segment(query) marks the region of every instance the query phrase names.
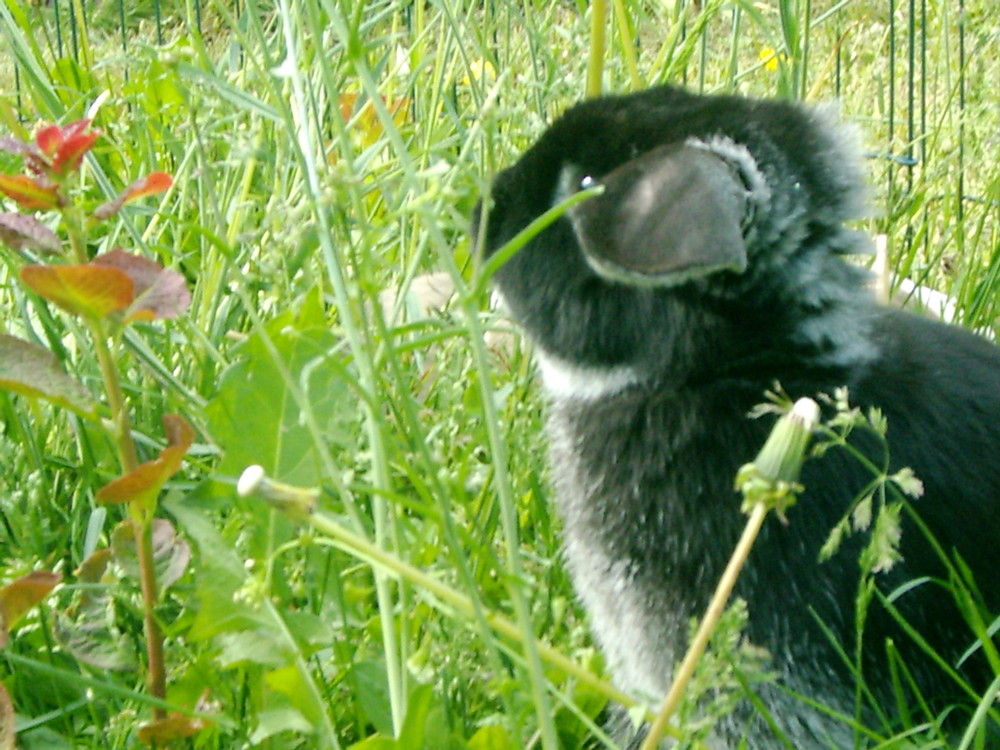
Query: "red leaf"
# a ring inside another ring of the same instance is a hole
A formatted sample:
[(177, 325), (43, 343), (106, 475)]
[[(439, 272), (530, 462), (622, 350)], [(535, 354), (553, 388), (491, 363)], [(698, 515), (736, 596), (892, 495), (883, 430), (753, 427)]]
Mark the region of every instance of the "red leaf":
[(10, 175), (0, 174), (0, 190), (14, 200), (25, 209), (33, 210), (57, 208), (61, 203), (57, 185), (50, 183), (42, 178), (34, 178), (24, 175)]
[(93, 213), (94, 217), (101, 220), (108, 218), (118, 212), (124, 204), (145, 196), (166, 191), (173, 183), (172, 176), (165, 172), (159, 171), (136, 180), (127, 187), (112, 200), (102, 204), (95, 209)]
[(61, 243), (58, 237), (53, 231), (33, 217), (29, 215), (17, 213), (0, 213), (0, 241), (17, 250), (29, 249), (48, 254), (58, 253), (61, 249)]
[(51, 124), (40, 129), (36, 136), (36, 143), (41, 152), (50, 157), (55, 154), (57, 150), (64, 140), (63, 129), (55, 124)]
[(134, 181), (126, 190), (127, 195), (126, 202), (141, 197), (166, 191), (174, 184), (170, 174), (162, 171), (156, 171), (145, 177)]
[(81, 119), (62, 128), (54, 124), (42, 128), (36, 135), (36, 142), (41, 154), (49, 160), (48, 166), (53, 174), (61, 176), (78, 169), (83, 157), (92, 147), (97, 138), (101, 135), (101, 131), (85, 132), (91, 123), (91, 119)]
[(102, 317), (111, 312), (124, 309), (135, 299), (134, 283), (127, 273), (117, 268), (90, 263), (81, 265), (27, 265), (22, 268), (20, 274), (25, 284), (38, 294), (72, 313), (94, 318)]
[(100, 130), (78, 135), (66, 140), (59, 148), (52, 162), (52, 169), (56, 174), (63, 175), (78, 169), (86, 153), (91, 150), (95, 141), (101, 134)]

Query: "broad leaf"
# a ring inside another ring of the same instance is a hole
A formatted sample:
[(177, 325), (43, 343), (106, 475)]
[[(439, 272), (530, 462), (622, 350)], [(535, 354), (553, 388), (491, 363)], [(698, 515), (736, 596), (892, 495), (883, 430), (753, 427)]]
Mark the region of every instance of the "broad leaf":
[(89, 119), (83, 119), (72, 123), (61, 129), (51, 165), (53, 172), (59, 175), (65, 175), (78, 169), (86, 153), (90, 151), (98, 137), (103, 133), (98, 130), (86, 132), (91, 122)]
[(170, 188), (173, 182), (171, 176), (165, 172), (154, 172), (149, 175), (134, 181), (112, 200), (102, 204), (94, 210), (93, 216), (100, 220), (108, 218), (118, 212), (124, 204), (145, 196), (163, 192)]
[(206, 512), (202, 506), (206, 501), (204, 497), (199, 498), (196, 491), (193, 496), (187, 496), (182, 500), (167, 500), (163, 505), (174, 517), (187, 536), (196, 545), (199, 556), (199, 574), (197, 578), (197, 599), (199, 603), (194, 621), (186, 637), (195, 640), (202, 640), (228, 631), (243, 632), (262, 628), (273, 634), (275, 624), (265, 611), (238, 594), (249, 578), (243, 560), (234, 553), (234, 545), (221, 535), (216, 526), (217, 517)]
[(149, 320), (175, 317), (188, 307), (191, 297), (182, 274), (172, 270), (164, 269), (157, 261), (131, 254), (117, 248), (109, 252), (96, 257), (92, 263), (99, 266), (117, 268), (129, 276), (134, 286), (134, 299), (128, 312), (128, 320)]
[(16, 250), (31, 250), (47, 254), (59, 253), (62, 246), (58, 237), (51, 229), (40, 222), (32, 216), (26, 214), (6, 212), (0, 214), (0, 241)]
[(385, 665), (382, 661), (368, 660), (360, 660), (352, 666), (352, 674), (356, 688), (356, 695), (360, 705), (372, 725), (384, 736), (392, 736), (394, 731), (391, 708), (388, 690), (388, 680)]
[(183, 459), (194, 439), (194, 431), (183, 417), (168, 414), (163, 417), (165, 431), (169, 442), (156, 459), (143, 463), (131, 472), (114, 480), (103, 487), (97, 492), (95, 498), (98, 502), (109, 503), (119, 503), (124, 502), (135, 503), (141, 509), (149, 513), (155, 507), (156, 499), (164, 483), (180, 469)]
[(43, 347), (8, 335), (0, 334), (0, 387), (34, 398), (42, 398), (91, 419), (96, 417), (97, 405), (86, 388), (63, 371), (56, 356)]
[(272, 708), (264, 709), (257, 713), (257, 725), (249, 739), (253, 746), (259, 745), (269, 738), (283, 732), (292, 732), (300, 734), (309, 734), (314, 731), (313, 725), (296, 709), (290, 705), (285, 707)]
[(192, 737), (207, 726), (209, 722), (204, 719), (173, 712), (166, 718), (146, 723), (138, 730), (138, 739), (145, 745), (159, 747), (174, 743), (175, 741)]
[(93, 318), (100, 318), (112, 312), (126, 308), (134, 300), (134, 285), (130, 276), (120, 269), (91, 263), (79, 265), (27, 265), (21, 269), (21, 279), (36, 293), (72, 313)]
[(23, 208), (29, 210), (45, 210), (57, 208), (60, 204), (59, 187), (43, 178), (35, 178), (25, 175), (12, 175), (0, 174), (0, 191), (17, 202)]
[[(190, 546), (183, 538), (178, 537), (172, 524), (167, 519), (156, 518), (152, 520), (152, 550), (157, 582), (161, 592), (179, 579), (187, 569), (191, 556)], [(136, 522), (131, 519), (126, 519), (118, 524), (113, 530), (111, 538), (111, 549), (115, 563), (131, 578), (138, 580), (140, 575), (135, 536)]]
[(111, 624), (114, 619), (110, 597), (106, 597), (101, 600), (104, 606), (99, 608), (95, 603), (82, 609), (72, 617), (70, 613), (58, 613), (55, 619), (54, 633), (59, 643), (77, 659), (96, 668), (117, 671), (134, 670), (137, 665), (137, 658), (131, 646), (132, 640), (123, 637), (121, 632)]
[(0, 649), (6, 645), (10, 628), (23, 617), (26, 612), (45, 598), (48, 594), (63, 578), (60, 574), (47, 571), (34, 571), (19, 578), (0, 589)]
[(477, 730), (468, 743), (469, 750), (506, 750), (513, 745), (513, 740), (509, 735), (506, 729), (500, 725), (495, 724), (484, 726)]
[(302, 417), (302, 406), (296, 400), (295, 391), (302, 393), (320, 432), (319, 438), (328, 444), (354, 445), (359, 423), (358, 404), (348, 385), (343, 358), (333, 353), (339, 341), (322, 322), (322, 315), (317, 299), (305, 305), (297, 316), (287, 313), (267, 323), (265, 331), (277, 351), (279, 361), (275, 362), (260, 333), (252, 335), (240, 350), (241, 360), (228, 368), (221, 376), (218, 393), (206, 409), (211, 436), (225, 450), (219, 473), (237, 476), (247, 465), (260, 464), (271, 477), (303, 486), (315, 485), (320, 479), (314, 439)]
[(9, 694), (2, 684), (0, 684), (0, 750), (15, 750), (15, 718), (13, 704)]

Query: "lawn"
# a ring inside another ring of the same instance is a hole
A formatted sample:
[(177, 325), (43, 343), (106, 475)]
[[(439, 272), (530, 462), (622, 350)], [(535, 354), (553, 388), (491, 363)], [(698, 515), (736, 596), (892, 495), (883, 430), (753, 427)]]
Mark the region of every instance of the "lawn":
[[(597, 718), (608, 702), (636, 702), (611, 687), (560, 559), (559, 521), (550, 502), (543, 415), (530, 348), (492, 308), (469, 238), (470, 213), (498, 170), (513, 162), (559, 112), (589, 91), (623, 92), (658, 83), (818, 102), (838, 99), (843, 118), (859, 127), (872, 187), (872, 216), (856, 227), (885, 238), (889, 287), (906, 278), (951, 296), (956, 322), (994, 336), (1000, 331), (1000, 34), (991, 0), (934, 3), (812, 0), (614, 2), (607, 10), (603, 56), (591, 28), (598, 5), (564, 0), (489, 3), (308, 0), (165, 0), (137, 3), (6, 0), (0, 6), (0, 136), (59, 143), (58, 192), (34, 196), (32, 229), (0, 236), (0, 519), (0, 750), (127, 747), (437, 749), (614, 747)], [(458, 292), (442, 309), (426, 309), (415, 292), (424, 273), (441, 273)], [(727, 699), (706, 705), (691, 697), (680, 731), (696, 744)], [(732, 696), (739, 688), (732, 675), (709, 656), (696, 683)], [(273, 503), (237, 492), (238, 477), (252, 464), (266, 471)], [(860, 747), (938, 746), (919, 728), (911, 746), (875, 727), (858, 735)], [(22, 156), (0, 150), (0, 173), (22, 174)], [(90, 259), (117, 249), (120, 263), (97, 267)], [(158, 284), (155, 303), (141, 294), (140, 278)], [(738, 638), (739, 608), (728, 617), (729, 637)], [(20, 208), (0, 197), (5, 216)]]

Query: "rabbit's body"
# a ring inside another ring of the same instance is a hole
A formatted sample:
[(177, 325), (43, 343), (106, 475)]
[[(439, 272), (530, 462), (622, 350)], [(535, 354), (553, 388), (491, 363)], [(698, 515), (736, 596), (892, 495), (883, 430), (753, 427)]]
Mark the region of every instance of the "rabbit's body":
[[(959, 553), (972, 570), (993, 616), (1000, 608), (1000, 459), (1000, 351), (971, 333), (877, 306), (865, 286), (865, 274), (839, 257), (864, 241), (840, 222), (858, 214), (864, 203), (857, 163), (827, 116), (786, 104), (690, 95), (668, 87), (635, 95), (589, 101), (571, 110), (497, 182), (484, 245), (490, 253), (580, 184), (604, 183), (607, 188), (538, 235), (497, 273), (497, 284), (513, 315), (536, 342), (549, 405), (551, 458), (569, 568), (612, 672), (622, 687), (654, 699), (661, 697), (686, 646), (690, 618), (701, 615), (745, 522), (732, 482), (736, 472), (763, 444), (771, 423), (746, 417), (776, 380), (793, 398), (848, 387), (853, 406), (879, 406), (889, 421), (890, 471), (910, 465), (925, 484), (925, 495), (914, 505), (945, 551)], [(856, 681), (818, 621), (853, 655), (861, 537), (853, 537), (831, 561), (818, 563), (819, 548), (872, 474), (844, 450), (833, 450), (803, 467), (804, 493), (785, 524), (769, 519), (735, 588), (748, 605), (750, 641), (769, 650), (779, 684), (760, 687), (763, 702), (795, 748), (852, 747), (854, 730), (783, 692), (787, 688), (849, 716), (855, 715)], [(926, 699), (946, 704), (963, 694), (874, 603), (865, 625), (865, 679), (877, 706), (895, 711), (884, 643), (890, 636)], [(945, 589), (929, 581), (898, 597), (899, 611), (952, 664), (974, 640)], [(902, 561), (877, 579), (886, 593), (912, 578), (943, 575), (941, 562), (917, 527), (903, 519)], [(747, 730), (748, 748), (776, 748), (774, 734), (746, 710), (718, 729), (716, 743), (729, 747)], [(983, 659), (964, 665), (980, 689), (993, 675)], [(857, 445), (882, 463), (878, 442), (859, 436)]]

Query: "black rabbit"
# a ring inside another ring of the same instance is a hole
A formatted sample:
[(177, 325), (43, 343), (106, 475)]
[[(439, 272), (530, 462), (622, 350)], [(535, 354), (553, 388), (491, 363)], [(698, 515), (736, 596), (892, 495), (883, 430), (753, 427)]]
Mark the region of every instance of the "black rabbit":
[[(772, 424), (747, 415), (776, 381), (793, 397), (828, 393), (847, 385), (852, 405), (879, 407), (887, 418), (891, 471), (908, 465), (924, 483), (925, 494), (912, 505), (948, 555), (958, 554), (976, 576), (988, 623), (1000, 610), (1000, 349), (971, 333), (876, 304), (864, 271), (839, 256), (868, 249), (865, 236), (842, 225), (866, 210), (866, 195), (850, 132), (828, 110), (730, 96), (697, 96), (669, 86), (586, 101), (570, 109), (493, 185), (491, 200), (473, 229), (488, 256), (563, 198), (590, 185), (603, 184), (604, 192), (577, 205), (530, 241), (496, 273), (495, 283), (510, 312), (534, 341), (547, 394), (552, 473), (565, 530), (565, 555), (577, 589), (617, 683), (636, 694), (660, 698), (686, 645), (689, 618), (701, 615), (745, 521), (732, 485), (738, 467), (755, 456)], [(851, 656), (855, 647), (855, 603), (859, 580), (858, 539), (826, 562), (818, 562), (819, 547), (872, 474), (843, 449), (806, 462), (801, 480), (806, 489), (785, 523), (768, 520), (734, 592), (748, 603), (747, 637), (770, 652), (778, 682), (759, 687), (759, 697), (792, 748), (865, 747), (850, 724), (791, 695), (792, 691), (852, 718), (856, 713), (856, 679), (829, 635)], [(876, 578), (881, 592), (893, 592), (905, 581), (927, 577), (894, 600), (902, 616), (952, 666), (976, 640), (941, 581), (945, 568), (925, 536), (904, 513), (900, 563)], [(865, 621), (864, 679), (873, 696), (863, 703), (893, 713), (897, 704), (885, 644), (890, 639), (923, 697), (937, 708), (970, 699), (875, 600)], [(778, 735), (745, 704), (710, 740), (719, 747), (775, 748)], [(979, 649), (958, 671), (980, 690), (996, 676)], [(1000, 732), (993, 718), (987, 747), (1000, 747)], [(859, 442), (863, 450), (882, 451), (879, 442)]]

